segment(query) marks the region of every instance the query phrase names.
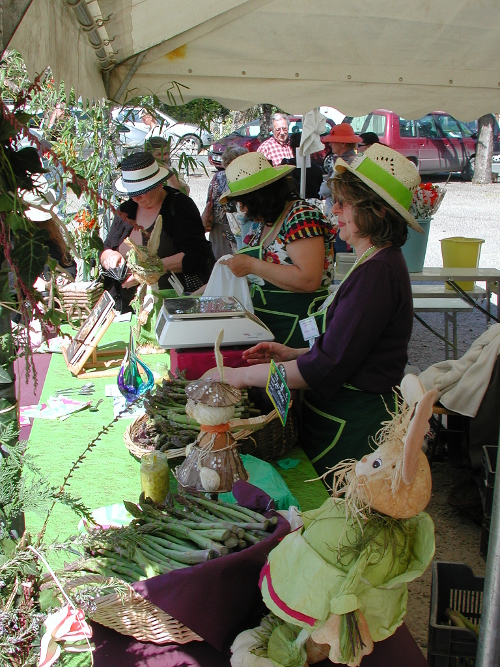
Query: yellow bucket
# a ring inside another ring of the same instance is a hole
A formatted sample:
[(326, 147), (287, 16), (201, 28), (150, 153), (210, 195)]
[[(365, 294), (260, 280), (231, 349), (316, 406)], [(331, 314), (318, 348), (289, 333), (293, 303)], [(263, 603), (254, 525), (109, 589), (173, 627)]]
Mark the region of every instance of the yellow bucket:
[[(460, 237), (449, 237), (441, 240), (441, 246), (443, 261), (443, 266), (449, 268), (477, 268), (479, 264), (481, 245), (485, 242), (483, 239)], [(474, 289), (474, 281), (457, 282), (457, 284), (465, 291), (470, 291)], [(452, 289), (447, 283), (446, 289)]]

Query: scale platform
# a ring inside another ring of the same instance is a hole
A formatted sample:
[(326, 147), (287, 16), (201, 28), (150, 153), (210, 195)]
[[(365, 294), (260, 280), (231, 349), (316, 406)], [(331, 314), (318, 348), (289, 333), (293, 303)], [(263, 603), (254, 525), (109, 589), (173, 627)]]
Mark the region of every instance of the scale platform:
[(274, 341), (274, 336), (264, 323), (244, 308), (238, 300), (233, 297), (205, 297), (183, 297), (164, 300), (158, 317), (155, 331), (158, 342), (161, 347), (168, 349), (212, 347), (220, 330), (224, 328), (224, 337), (222, 345), (226, 346), (243, 345), (251, 345), (265, 341)]

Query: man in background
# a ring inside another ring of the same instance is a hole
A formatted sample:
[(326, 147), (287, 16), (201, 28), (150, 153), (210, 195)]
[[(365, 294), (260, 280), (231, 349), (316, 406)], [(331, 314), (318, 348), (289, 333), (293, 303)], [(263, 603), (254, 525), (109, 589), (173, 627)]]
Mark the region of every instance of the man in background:
[(283, 159), (290, 159), (294, 157), (294, 153), (289, 143), (289, 138), (288, 129), (289, 123), (288, 118), (285, 114), (275, 113), (272, 117), (273, 136), (262, 143), (256, 151), (262, 153), (267, 160), (275, 167), (282, 165)]

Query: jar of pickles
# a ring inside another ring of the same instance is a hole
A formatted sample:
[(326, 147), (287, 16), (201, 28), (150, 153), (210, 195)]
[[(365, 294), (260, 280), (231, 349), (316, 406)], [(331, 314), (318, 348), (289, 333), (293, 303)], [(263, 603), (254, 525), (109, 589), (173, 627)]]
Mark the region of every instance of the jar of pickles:
[(141, 485), (141, 489), (145, 496), (150, 498), (155, 503), (162, 504), (165, 502), (169, 489), (169, 470), (168, 459), (165, 453), (156, 451), (142, 455), (140, 469)]

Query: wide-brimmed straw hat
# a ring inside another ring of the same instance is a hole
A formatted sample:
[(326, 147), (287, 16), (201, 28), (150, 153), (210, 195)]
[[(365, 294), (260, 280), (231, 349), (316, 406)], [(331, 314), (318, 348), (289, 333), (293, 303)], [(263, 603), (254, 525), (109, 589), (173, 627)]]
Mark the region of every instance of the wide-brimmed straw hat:
[(295, 165), (286, 165), (277, 167), (273, 167), (261, 153), (255, 152), (250, 152), (234, 159), (228, 166), (225, 171), (226, 177), (228, 184), (228, 190), (224, 191), (219, 199), (219, 203), (223, 206), (227, 202), (228, 198), (233, 198), (262, 188), (282, 178), (295, 169)]
[(320, 138), (323, 143), (341, 143), (352, 144), (363, 143), (361, 137), (355, 134), (351, 125), (347, 123), (342, 123), (333, 127), (328, 135)]
[[(335, 163), (334, 174), (348, 171), (354, 174), (375, 192), (405, 219), (412, 228), (420, 232), (424, 231), (408, 210), (412, 202), (414, 193), (420, 182), (420, 177), (413, 163), (396, 151), (382, 144), (374, 144), (363, 153), (358, 154), (348, 159), (338, 158)], [(335, 175), (327, 180), (330, 188)]]
[(121, 168), (122, 176), (115, 181), (114, 188), (116, 193), (120, 196), (138, 196), (146, 193), (155, 188), (169, 177), (169, 171), (159, 165), (151, 153), (143, 152), (139, 152), (131, 155), (122, 161)]

